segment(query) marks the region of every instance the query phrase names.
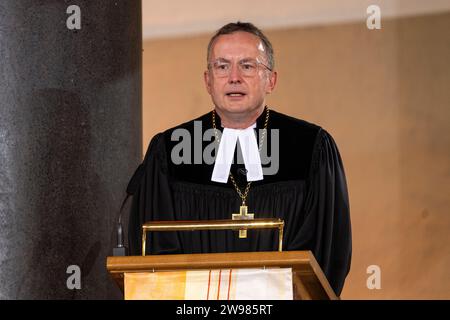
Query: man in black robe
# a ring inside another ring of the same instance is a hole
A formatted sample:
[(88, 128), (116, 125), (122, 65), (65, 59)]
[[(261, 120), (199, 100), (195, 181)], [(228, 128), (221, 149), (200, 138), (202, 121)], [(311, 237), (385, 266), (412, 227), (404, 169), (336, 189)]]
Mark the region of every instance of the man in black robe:
[[(274, 70), (273, 50), (269, 40), (253, 24), (237, 22), (224, 26), (213, 36), (208, 47), (207, 62), (208, 67), (204, 74), (206, 87), (214, 104), (214, 110), (196, 119), (167, 130), (154, 136), (143, 161), (132, 178), (128, 190), (133, 196), (129, 226), (129, 245), (131, 255), (141, 255), (141, 224), (155, 220), (211, 220), (230, 219), (232, 213), (237, 213), (243, 201), (256, 218), (279, 218), (285, 221), (283, 250), (311, 250), (338, 296), (341, 292), (345, 278), (349, 271), (351, 256), (351, 233), (348, 195), (343, 165), (337, 146), (329, 133), (319, 126), (282, 114), (265, 105), (265, 96), (275, 88), (277, 74)], [(248, 230), (247, 238), (240, 238), (235, 231), (215, 231), (169, 232), (151, 233), (146, 250), (147, 254), (205, 253), (261, 251), (277, 250), (277, 232), (272, 230)], [(213, 156), (219, 156), (222, 141), (232, 147), (233, 159), (240, 160), (233, 146), (238, 145), (247, 155), (247, 160), (229, 163), (223, 159), (220, 166), (214, 161), (204, 161), (212, 144)], [(245, 142), (240, 134), (249, 131), (267, 129), (265, 134), (253, 135), (264, 148), (256, 151), (258, 160), (250, 164), (248, 155), (255, 155), (255, 144)], [(263, 150), (270, 154), (271, 163), (265, 163), (258, 153)], [(214, 129), (208, 140), (202, 133), (208, 130)], [(182, 137), (189, 139), (183, 142)]]

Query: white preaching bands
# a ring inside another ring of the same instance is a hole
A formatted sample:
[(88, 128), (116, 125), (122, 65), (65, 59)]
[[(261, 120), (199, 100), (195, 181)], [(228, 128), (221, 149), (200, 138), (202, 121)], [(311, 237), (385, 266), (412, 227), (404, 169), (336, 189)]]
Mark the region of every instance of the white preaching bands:
[(247, 171), (247, 181), (254, 181), (263, 180), (263, 174), (259, 151), (254, 130), (256, 127), (256, 122), (253, 125), (245, 129), (238, 129), (224, 128), (222, 133), (211, 179), (213, 182), (227, 183), (234, 154), (237, 142), (239, 140), (245, 167)]

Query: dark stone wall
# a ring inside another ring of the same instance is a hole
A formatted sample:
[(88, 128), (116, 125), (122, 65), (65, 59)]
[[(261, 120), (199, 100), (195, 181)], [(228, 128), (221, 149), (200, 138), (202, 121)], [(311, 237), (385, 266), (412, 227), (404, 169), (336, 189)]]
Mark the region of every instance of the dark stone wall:
[[(141, 1), (100, 0), (92, 1), (74, 1), (1, 0), (0, 6), (0, 299), (67, 299), (117, 298), (121, 295), (105, 270), (106, 256), (111, 255), (115, 240), (114, 230), (127, 182), (140, 161), (142, 140), (141, 108), (142, 74)], [(66, 272), (68, 265), (78, 265), (81, 270), (81, 289), (69, 290), (65, 283), (69, 276)], [(81, 10), (81, 30), (69, 30), (65, 22), (73, 13), (66, 13), (68, 5), (78, 5)]]

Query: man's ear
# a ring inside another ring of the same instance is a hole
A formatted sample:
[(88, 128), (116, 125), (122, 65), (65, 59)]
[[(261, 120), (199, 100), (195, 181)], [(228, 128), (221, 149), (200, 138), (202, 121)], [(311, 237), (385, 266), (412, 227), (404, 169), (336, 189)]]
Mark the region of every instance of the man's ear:
[(277, 72), (273, 70), (269, 76), (268, 82), (266, 88), (266, 94), (270, 94), (274, 89), (276, 85), (277, 81)]
[(204, 80), (206, 88), (208, 93), (211, 94), (211, 79), (209, 73), (209, 71), (207, 70), (205, 71), (204, 72)]

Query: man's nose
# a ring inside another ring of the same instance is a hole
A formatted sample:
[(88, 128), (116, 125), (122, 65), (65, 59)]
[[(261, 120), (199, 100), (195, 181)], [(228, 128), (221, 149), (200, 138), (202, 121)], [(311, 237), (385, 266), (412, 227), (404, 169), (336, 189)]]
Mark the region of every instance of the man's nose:
[(238, 65), (236, 64), (232, 64), (231, 67), (228, 81), (231, 83), (241, 82), (242, 80), (241, 73)]

